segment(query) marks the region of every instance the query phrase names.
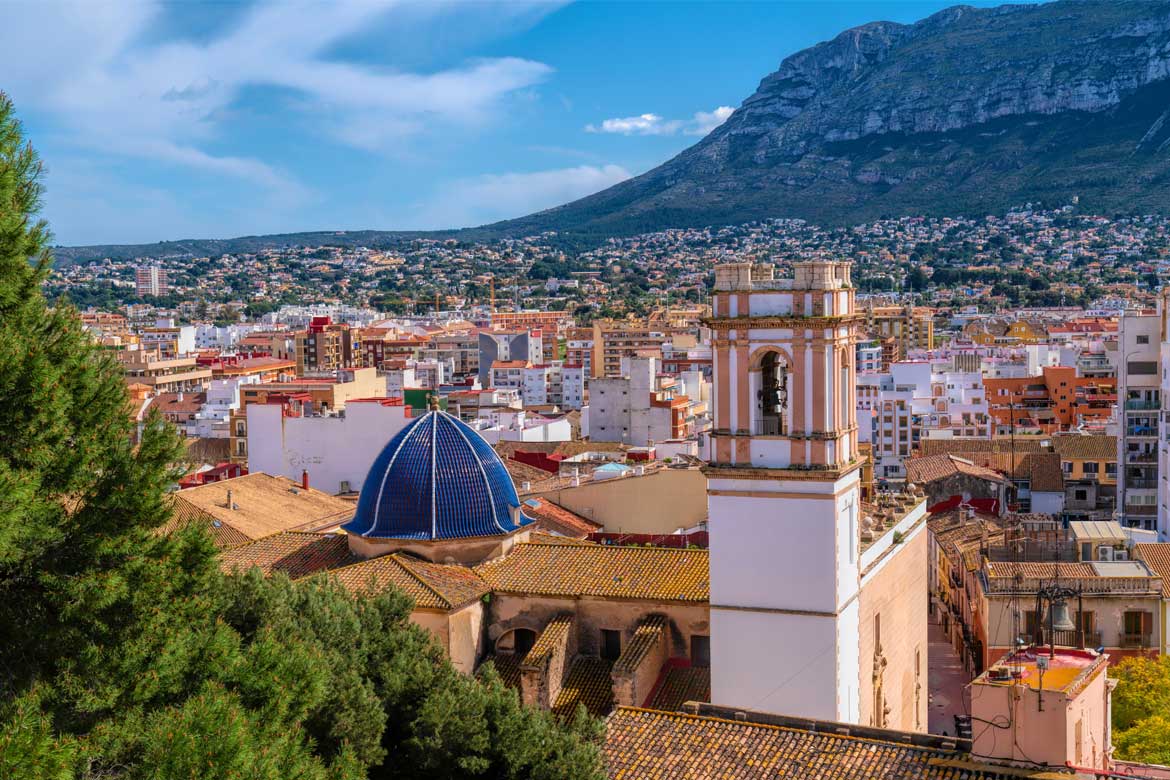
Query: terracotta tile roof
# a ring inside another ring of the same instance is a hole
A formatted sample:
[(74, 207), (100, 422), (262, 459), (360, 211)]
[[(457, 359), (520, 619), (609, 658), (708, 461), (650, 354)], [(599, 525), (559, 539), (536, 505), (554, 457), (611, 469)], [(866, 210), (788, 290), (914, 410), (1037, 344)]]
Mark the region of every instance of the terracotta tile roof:
[(538, 528), (551, 533), (569, 537), (580, 538), (601, 530), (603, 525), (595, 522), (562, 507), (544, 498), (530, 498), (523, 500), (521, 509), (524, 513), (535, 520)]
[[(927, 456), (945, 454), (956, 454), (971, 459), (970, 453), (1010, 453), (1013, 448), (1011, 442), (1005, 439), (957, 438), (937, 439), (924, 438), (919, 443), (920, 455)], [(1046, 450), (1041, 441), (1021, 438), (1016, 438), (1014, 449), (1017, 453), (1042, 452)]]
[(382, 592), (391, 586), (399, 588), (414, 600), (416, 608), (447, 610), (459, 608), (481, 597), (491, 588), (470, 569), (462, 566), (429, 563), (401, 553), (394, 553), (339, 568), (331, 572), (350, 591)]
[(616, 662), (613, 670), (615, 674), (629, 675), (635, 672), (656, 644), (660, 643), (667, 626), (666, 618), (662, 615), (651, 615), (642, 619), (636, 628), (630, 642), (624, 647), (620, 656)]
[(580, 441), (544, 442), (532, 442), (502, 441), (493, 446), (504, 460), (510, 459), (512, 454), (518, 451), (543, 453), (549, 455), (559, 455), (569, 458), (588, 452), (619, 452), (629, 448), (619, 442)]
[(503, 458), (504, 465), (518, 487), (524, 482), (529, 482), (535, 485), (547, 480), (555, 479), (556, 475), (532, 465), (509, 458)]
[(612, 663), (602, 659), (590, 657), (578, 657), (574, 662), (552, 708), (553, 713), (562, 718), (572, 718), (579, 703), (583, 704), (590, 713), (596, 716), (603, 716), (613, 708), (613, 692), (611, 672)]
[(304, 532), (282, 532), (226, 550), (220, 556), (221, 569), (227, 574), (236, 571), (242, 572), (257, 566), (265, 576), (280, 571), (294, 579), (350, 563), (353, 559), (345, 535)]
[(564, 536), (550, 534), (539, 531), (533, 531), (529, 537), (529, 542), (536, 544), (553, 544), (579, 546), (586, 545), (596, 545), (596, 542)]
[(693, 667), (667, 667), (649, 705), (653, 709), (673, 711), (680, 710), (687, 701), (709, 702), (710, 698), (710, 667)]
[[(520, 689), (520, 661), (512, 654), (489, 655), (483, 663), (491, 662), (495, 668), (505, 686), (515, 689)], [(482, 663), (476, 673), (483, 669)]]
[(1135, 547), (1137, 557), (1145, 562), (1156, 574), (1162, 578), (1164, 597), (1170, 598), (1170, 543), (1138, 543)]
[(573, 616), (569, 613), (562, 613), (553, 618), (544, 628), (530, 649), (521, 662), (521, 666), (538, 666), (548, 657), (552, 655), (557, 647), (563, 644), (573, 624)]
[(182, 394), (182, 399), (179, 398), (180, 394), (175, 392), (165, 392), (154, 396), (150, 401), (149, 408), (157, 409), (164, 414), (193, 414), (199, 411), (206, 401), (206, 393), (200, 392), (188, 392)]
[(1016, 479), (1030, 479), (1032, 491), (1049, 492), (1062, 492), (1064, 488), (1063, 473), (1061, 469), (1061, 456), (1054, 452), (1025, 452), (1017, 451), (1013, 458), (1012, 452), (993, 452), (976, 451), (957, 453), (963, 458), (980, 467), (1011, 475)]
[(1007, 481), (1003, 475), (996, 471), (976, 464), (972, 461), (952, 453), (910, 458), (906, 463), (907, 481), (912, 483), (923, 484), (959, 475), (964, 475), (998, 483), (1003, 483)]
[(526, 543), (517, 546), (512, 553), (502, 559), (476, 567), (476, 571), (495, 591), (524, 594), (577, 597), (586, 596), (664, 601), (707, 602), (709, 598), (709, 575), (707, 550), (628, 547), (622, 546), (543, 544)]
[(253, 540), (244, 533), (230, 524), (222, 522), (214, 516), (186, 502), (175, 501), (173, 505), (172, 518), (168, 523), (159, 529), (159, 533), (171, 533), (192, 523), (200, 525), (208, 529), (216, 546), (221, 549), (229, 548), (248, 543)]
[[(352, 503), (311, 488), (306, 490), (287, 478), (256, 472), (243, 476), (182, 490), (174, 494), (176, 507), (184, 504), (193, 507), (238, 530), (250, 540), (258, 539), (283, 531), (299, 530), (306, 531), (323, 530), (353, 517), (354, 508)], [(235, 510), (227, 506), (227, 494), (230, 489)]]
[(1117, 437), (1106, 435), (1070, 435), (1055, 436), (1052, 440), (1053, 448), (1065, 460), (1117, 461)]
[(192, 463), (218, 463), (226, 461), (231, 457), (230, 446), (230, 439), (218, 438), (195, 438), (189, 437), (184, 440), (187, 451), (185, 457), (186, 461)]
[(902, 743), (902, 733), (875, 729), (866, 733), (889, 735), (887, 739), (834, 734), (826, 723), (823, 731), (724, 718), (620, 707), (607, 720), (604, 750), (609, 777), (624, 780), (673, 780), (677, 778), (733, 778), (737, 780), (819, 780), (823, 778), (865, 778), (869, 780), (994, 780), (1021, 777), (1020, 770), (973, 761), (969, 755), (941, 746), (951, 744), (939, 738), (929, 741), (939, 747)]
[(1012, 578), (1018, 574), (1027, 579), (1049, 579), (1055, 576), (1067, 578), (1097, 577), (1097, 572), (1090, 563), (1018, 562), (988, 562), (987, 567), (989, 576), (993, 578)]

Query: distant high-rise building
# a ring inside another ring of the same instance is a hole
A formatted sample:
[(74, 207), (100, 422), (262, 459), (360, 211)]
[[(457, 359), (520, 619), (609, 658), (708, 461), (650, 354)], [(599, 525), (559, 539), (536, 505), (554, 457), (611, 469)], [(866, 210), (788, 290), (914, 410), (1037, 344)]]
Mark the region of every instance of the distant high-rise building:
[(539, 329), (511, 331), (479, 331), (479, 350), (478, 369), (481, 386), (485, 388), (491, 386), (493, 364), (500, 362), (506, 363), (513, 362), (532, 364), (541, 364), (543, 354), (542, 333)]
[(139, 296), (152, 296), (156, 297), (166, 295), (169, 289), (166, 271), (158, 266), (147, 266), (136, 268), (136, 291)]

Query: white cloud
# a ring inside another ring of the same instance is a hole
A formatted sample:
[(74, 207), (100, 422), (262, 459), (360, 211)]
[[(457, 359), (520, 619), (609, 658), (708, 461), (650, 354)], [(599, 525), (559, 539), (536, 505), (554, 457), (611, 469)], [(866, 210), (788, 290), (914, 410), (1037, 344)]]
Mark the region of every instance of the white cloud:
[(649, 113), (628, 117), (604, 119), (600, 124), (590, 124), (585, 127), (586, 132), (644, 136), (667, 135), (705, 135), (723, 123), (733, 113), (734, 109), (726, 106), (720, 106), (710, 112), (699, 111), (695, 113), (691, 119), (666, 119), (657, 114)]
[[(552, 69), (541, 63), (513, 57), (486, 59), (430, 73), (406, 72), (372, 64), (340, 61), (329, 53), (346, 38), (402, 17), (412, 24), (425, 24), (428, 14), (411, 5), (411, 13), (393, 16), (401, 4), (392, 0), (331, 2), (261, 2), (209, 40), (147, 40), (161, 14), (160, 0), (126, 3), (80, 2), (18, 3), (5, 7), (5, 24), (0, 29), (0, 72), (6, 73), (4, 85), (24, 112), (43, 114), (69, 133), (72, 143), (121, 155), (161, 160), (291, 193), (299, 188), (290, 175), (260, 159), (214, 153), (211, 148), (245, 89), (271, 86), (286, 91), (306, 121), (345, 144), (379, 151), (405, 135), (419, 133), (441, 123), (471, 125), (487, 122), (502, 112), (506, 99), (545, 80)], [(510, 4), (501, 4), (498, 13), (511, 14)], [(532, 13), (521, 5), (514, 13)]]
[(544, 210), (591, 194), (630, 178), (631, 174), (621, 166), (608, 164), (600, 166), (585, 165), (537, 172), (493, 174), (458, 180), (444, 186), (437, 197), (421, 208), (414, 227), (422, 229), (437, 229), (476, 226)]
[(734, 112), (733, 108), (726, 106), (721, 106), (710, 112), (696, 112), (694, 116), (694, 125), (689, 134), (698, 135), (706, 135), (727, 120)]

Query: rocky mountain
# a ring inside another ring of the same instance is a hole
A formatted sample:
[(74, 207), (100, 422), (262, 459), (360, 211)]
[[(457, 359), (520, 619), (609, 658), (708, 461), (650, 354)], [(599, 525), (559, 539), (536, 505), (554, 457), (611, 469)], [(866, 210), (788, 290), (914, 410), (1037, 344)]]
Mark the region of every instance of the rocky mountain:
[(565, 206), (488, 227), (484, 232), (513, 234), (552, 229), (593, 236), (639, 232), (667, 227), (736, 223), (764, 217), (800, 217), (823, 223), (855, 222), (884, 215), (993, 213), (1031, 200), (1060, 205), (1077, 196), (1085, 207), (1102, 211), (1166, 212), (1170, 204), (1170, 3), (1150, 0), (1066, 0), (1040, 5), (1007, 5), (986, 10), (957, 5), (910, 25), (874, 21), (786, 58), (722, 126), (673, 159), (647, 173)]
[[(833, 39), (787, 57), (719, 128), (679, 155), (651, 171), (586, 198), (531, 216), (443, 235), (474, 240), (560, 230), (564, 243), (588, 244), (604, 238), (676, 227), (736, 224), (767, 217), (798, 217), (825, 224), (845, 224), (901, 214), (984, 215), (1029, 202), (1063, 206), (1074, 198), (1094, 213), (1170, 213), (1170, 0), (1063, 0), (1039, 5), (1007, 5), (994, 8), (951, 7), (909, 26), (879, 21), (845, 31)], [(310, 243), (386, 246), (419, 234), (364, 231), (252, 237), (225, 241), (191, 241), (142, 246), (72, 248), (57, 252), (62, 260), (154, 254), (213, 254)]]

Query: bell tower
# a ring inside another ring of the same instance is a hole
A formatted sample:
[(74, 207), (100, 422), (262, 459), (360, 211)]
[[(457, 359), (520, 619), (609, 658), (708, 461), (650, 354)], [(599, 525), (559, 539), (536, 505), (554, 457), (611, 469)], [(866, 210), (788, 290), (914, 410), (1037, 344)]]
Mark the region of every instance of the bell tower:
[(712, 316), (708, 322), (714, 340), (714, 423), (706, 472), (709, 509), (713, 704), (858, 723), (862, 713), (859, 594), (861, 585), (859, 558), (861, 507), (855, 395), (855, 346), (859, 322), (848, 262), (795, 262), (793, 279), (775, 279), (773, 265), (744, 263), (717, 266)]

